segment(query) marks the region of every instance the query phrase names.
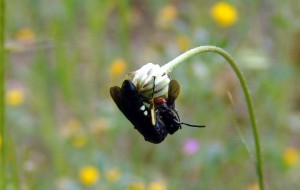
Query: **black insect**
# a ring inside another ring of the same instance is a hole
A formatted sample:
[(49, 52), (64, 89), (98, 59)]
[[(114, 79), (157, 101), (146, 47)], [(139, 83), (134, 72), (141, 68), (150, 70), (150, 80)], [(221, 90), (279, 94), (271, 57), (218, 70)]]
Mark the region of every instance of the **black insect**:
[(123, 83), (121, 88), (116, 86), (115, 87), (111, 87), (110, 92), (111, 96), (121, 111), (134, 126), (144, 137), (146, 141), (157, 144), (163, 141), (168, 134), (173, 134), (179, 129), (181, 129), (181, 124), (193, 127), (205, 127), (198, 125), (191, 125), (180, 121), (179, 115), (175, 109), (175, 101), (179, 94), (180, 87), (177, 81), (171, 80), (169, 84), (168, 97), (162, 96), (164, 97), (153, 98), (155, 86), (155, 77), (153, 83), (152, 99), (146, 98), (139, 93), (135, 86), (131, 81), (126, 79)]

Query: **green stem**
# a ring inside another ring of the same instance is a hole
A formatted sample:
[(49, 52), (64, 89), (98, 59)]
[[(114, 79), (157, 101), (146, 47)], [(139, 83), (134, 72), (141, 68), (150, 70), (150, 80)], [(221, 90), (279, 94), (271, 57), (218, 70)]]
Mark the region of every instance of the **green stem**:
[(213, 52), (218, 54), (222, 56), (226, 59), (231, 66), (236, 74), (239, 80), (243, 90), (247, 104), (251, 123), (256, 152), (256, 170), (259, 182), (259, 184), (260, 190), (264, 190), (264, 184), (263, 173), (262, 164), (263, 166), (261, 155), (261, 149), (260, 145), (259, 132), (257, 127), (255, 115), (254, 113), (252, 100), (249, 91), (248, 87), (243, 75), (234, 60), (230, 55), (230, 54), (223, 50), (223, 49), (213, 46), (202, 46), (190, 50), (184, 53), (168, 63), (163, 66), (162, 69), (164, 69), (169, 73), (179, 65), (188, 59), (194, 56), (195, 55), (205, 52)]
[(6, 164), (5, 151), (5, 102), (4, 96), (5, 94), (4, 88), (5, 90), (5, 84), (4, 82), (5, 78), (5, 74), (4, 70), (5, 68), (4, 64), (5, 60), (4, 57), (5, 53), (4, 46), (5, 26), (5, 0), (0, 0), (0, 142), (1, 140), (0, 147), (0, 160), (1, 158), (0, 169), (1, 189), (5, 189), (5, 168)]

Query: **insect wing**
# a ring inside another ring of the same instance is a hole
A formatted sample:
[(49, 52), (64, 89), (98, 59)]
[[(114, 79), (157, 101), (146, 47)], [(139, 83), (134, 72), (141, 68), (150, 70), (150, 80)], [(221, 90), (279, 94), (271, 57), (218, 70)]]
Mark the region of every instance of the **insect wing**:
[(120, 88), (116, 86), (110, 88), (110, 92), (111, 96), (119, 109), (134, 126), (138, 126), (142, 125), (141, 121), (140, 120), (138, 111), (134, 107), (123, 94), (121, 88)]
[(180, 92), (180, 87), (179, 83), (175, 80), (171, 80), (169, 84), (168, 97), (168, 103), (169, 105), (173, 105), (178, 96)]
[[(129, 99), (126, 96), (122, 91), (122, 89), (116, 86), (110, 88), (110, 92), (111, 96), (116, 104), (120, 110), (126, 117), (134, 126), (144, 137), (145, 140), (156, 144), (162, 142), (166, 136), (168, 134), (167, 133), (164, 128), (164, 123), (163, 123), (159, 120), (155, 120), (155, 124), (153, 127), (149, 111), (150, 112), (149, 108), (144, 107), (146, 112), (147, 110), (148, 114), (149, 115), (144, 115), (144, 112), (141, 111), (137, 105), (136, 102), (133, 102)], [(155, 117), (155, 112), (154, 115)]]

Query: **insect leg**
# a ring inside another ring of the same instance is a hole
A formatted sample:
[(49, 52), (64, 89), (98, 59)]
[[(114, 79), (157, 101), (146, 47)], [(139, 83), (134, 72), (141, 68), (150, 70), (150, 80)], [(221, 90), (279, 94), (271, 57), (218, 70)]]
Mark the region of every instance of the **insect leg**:
[(151, 100), (150, 105), (151, 118), (152, 126), (155, 126), (156, 122), (155, 107), (153, 106), (155, 106), (154, 102), (154, 98), (155, 84), (155, 76), (153, 76), (153, 83), (152, 96)]

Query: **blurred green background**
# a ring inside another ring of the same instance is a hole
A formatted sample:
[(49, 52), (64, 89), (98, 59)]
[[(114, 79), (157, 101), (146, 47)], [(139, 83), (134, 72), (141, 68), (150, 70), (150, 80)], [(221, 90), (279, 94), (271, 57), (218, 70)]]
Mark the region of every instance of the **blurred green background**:
[(162, 65), (189, 49), (203, 45), (215, 45), (225, 49), (235, 58), (244, 73), (252, 94), (260, 132), (264, 164), (265, 182), (267, 189), (300, 189), (300, 84), (300, 1), (266, 0), (240, 1), (236, 0), (220, 1), (187, 1), (91, 0), (11, 0), (6, 3), (7, 8), (6, 21), (6, 43), (7, 53), (6, 92), (8, 140), (7, 149), (8, 159), (8, 189), (42, 189), (76, 190), (83, 189), (117, 190), (122, 189), (136, 190), (219, 189), (235, 189), (258, 190), (255, 169), (255, 156), (251, 130), (244, 97), (235, 75), (222, 57), (212, 53), (198, 55), (176, 69), (170, 76), (181, 84), (181, 93), (176, 105), (182, 120), (190, 123), (207, 125), (204, 129), (183, 128), (157, 146), (144, 141), (142, 137), (118, 109), (109, 95), (109, 87), (116, 85), (120, 86), (126, 74), (139, 68), (149, 62)]

